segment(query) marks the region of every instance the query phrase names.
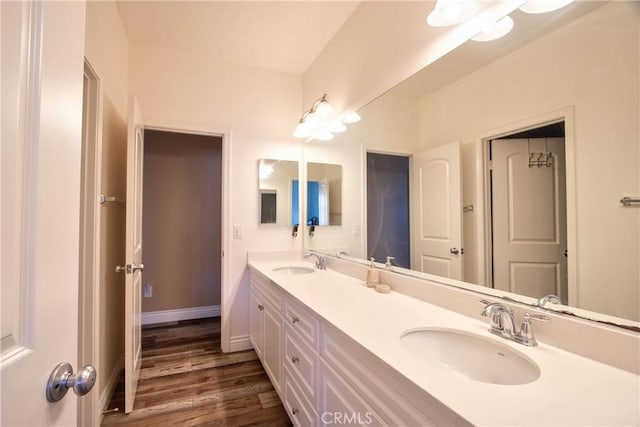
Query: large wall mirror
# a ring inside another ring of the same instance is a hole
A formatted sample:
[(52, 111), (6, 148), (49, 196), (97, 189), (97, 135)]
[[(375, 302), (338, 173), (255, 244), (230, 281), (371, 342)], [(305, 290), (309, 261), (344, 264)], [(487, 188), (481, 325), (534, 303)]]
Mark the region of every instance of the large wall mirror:
[(307, 165), (307, 195), (306, 224), (309, 226), (338, 226), (342, 224), (342, 169), (341, 165), (309, 162)]
[(298, 161), (294, 161), (270, 159), (260, 159), (258, 163), (259, 173), (258, 194), (259, 218), (261, 226), (285, 226), (290, 227), (299, 224), (299, 202), (298, 179), (299, 165)]
[[(623, 325), (640, 326), (640, 206), (620, 204), (622, 197), (640, 197), (640, 2), (576, 2), (549, 15), (528, 15), (517, 10), (510, 15), (515, 21), (514, 31), (502, 39), (490, 42), (469, 41), (359, 111), (363, 121), (342, 137), (364, 146), (362, 193), (368, 195), (363, 214), (367, 224), (360, 250), (351, 251), (360, 258), (396, 256), (401, 266), (475, 284), (474, 290), (493, 288), (511, 292), (511, 296), (528, 304), (549, 292), (559, 296), (563, 305), (547, 304), (545, 308), (565, 310)], [(403, 224), (398, 228), (377, 222), (400, 216), (390, 224)], [(355, 201), (345, 200), (345, 209), (359, 209)]]

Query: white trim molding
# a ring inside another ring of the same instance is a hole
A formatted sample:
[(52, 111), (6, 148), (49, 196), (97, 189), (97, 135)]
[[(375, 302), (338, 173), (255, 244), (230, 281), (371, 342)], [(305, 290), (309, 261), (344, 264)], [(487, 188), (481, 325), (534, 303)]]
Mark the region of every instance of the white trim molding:
[(214, 306), (209, 306), (179, 309), (148, 312), (143, 312), (141, 321), (142, 325), (170, 322), (203, 318), (212, 317), (219, 317), (221, 313), (221, 305), (216, 305)]
[[(99, 425), (101, 425), (104, 417), (103, 411), (106, 410), (118, 384), (121, 374), (124, 369), (124, 354), (122, 354), (115, 365), (111, 373), (110, 373), (103, 391), (99, 397), (97, 409), (99, 412), (97, 415), (99, 421)], [(124, 408), (118, 408), (123, 412)]]
[(243, 335), (239, 336), (231, 336), (230, 341), (229, 351), (234, 352), (248, 350), (252, 349), (253, 347), (251, 343), (249, 335)]

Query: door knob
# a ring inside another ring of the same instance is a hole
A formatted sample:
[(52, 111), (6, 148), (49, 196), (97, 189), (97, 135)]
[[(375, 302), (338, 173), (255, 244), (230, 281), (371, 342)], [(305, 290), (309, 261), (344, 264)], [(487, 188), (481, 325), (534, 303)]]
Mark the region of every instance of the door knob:
[(454, 247), (450, 249), (450, 253), (454, 255), (458, 255), (459, 254), (459, 250), (455, 247)]
[(80, 369), (77, 374), (73, 374), (73, 369), (70, 363), (59, 363), (53, 370), (46, 385), (46, 397), (49, 402), (56, 402), (62, 399), (66, 394), (69, 388), (73, 389), (75, 394), (79, 396), (83, 396), (89, 392), (93, 387), (95, 383), (97, 375), (95, 368), (91, 365), (87, 365)]

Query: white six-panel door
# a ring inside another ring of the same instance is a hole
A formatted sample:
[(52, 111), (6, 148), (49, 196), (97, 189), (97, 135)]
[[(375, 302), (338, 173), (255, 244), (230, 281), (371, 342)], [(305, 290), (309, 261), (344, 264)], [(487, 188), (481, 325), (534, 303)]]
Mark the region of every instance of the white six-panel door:
[(78, 346), (78, 295), (79, 227), (84, 35), (85, 8), (83, 2), (11, 2), (1, 1), (2, 74), (1, 237), (2, 241), (1, 290), (2, 332), (0, 350), (1, 399), (0, 425), (51, 426), (76, 426), (78, 397), (71, 391), (55, 403), (47, 402), (45, 389), (51, 370), (61, 362), (69, 362), (77, 372)]
[(125, 412), (129, 413), (133, 410), (136, 391), (141, 365), (141, 293), (142, 271), (144, 267), (142, 263), (142, 226), (144, 131), (142, 117), (136, 99), (132, 97), (129, 107), (127, 153), (127, 185), (126, 208), (126, 243), (125, 248), (126, 264), (124, 268), (125, 280)]
[[(536, 139), (515, 139), (495, 140), (491, 141), (493, 210), (493, 280), (495, 288), (534, 297), (540, 297), (547, 294), (556, 294), (565, 302), (567, 297), (566, 224), (566, 199), (564, 138), (548, 138)], [(549, 166), (529, 166), (529, 153), (534, 153), (534, 162), (544, 152), (552, 153)]]
[(462, 244), (461, 159), (460, 142), (455, 142), (415, 154), (412, 159), (413, 179), (414, 184), (412, 190), (414, 204), (413, 208), (414, 214), (412, 221), (413, 244), (411, 265), (412, 269), (445, 277), (462, 280), (463, 276)]

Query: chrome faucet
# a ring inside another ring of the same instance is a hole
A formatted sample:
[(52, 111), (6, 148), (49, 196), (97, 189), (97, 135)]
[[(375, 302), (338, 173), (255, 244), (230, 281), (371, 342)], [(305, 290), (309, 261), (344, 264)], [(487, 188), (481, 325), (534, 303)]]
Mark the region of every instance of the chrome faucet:
[(481, 313), (482, 316), (490, 318), (490, 327), (489, 332), (503, 337), (511, 340), (515, 334), (515, 331), (513, 315), (513, 310), (508, 308), (502, 304), (498, 303), (491, 303), (483, 300), (482, 302), (486, 304)]
[(535, 304), (538, 307), (544, 307), (547, 302), (549, 302), (555, 304), (561, 304), (561, 300), (560, 299), (557, 295), (553, 294), (547, 294), (540, 298), (539, 298)]
[(531, 320), (550, 322), (552, 318), (542, 315), (535, 315), (527, 313), (523, 315), (520, 331), (516, 331), (513, 317), (514, 311), (499, 303), (492, 303), (485, 300), (480, 301), (486, 305), (481, 312), (482, 316), (490, 318), (490, 327), (489, 332), (527, 346), (537, 346), (531, 323)]
[(326, 262), (325, 258), (314, 253), (309, 253), (303, 257), (305, 260), (315, 256), (316, 259), (315, 264), (315, 268), (321, 270), (326, 270)]

